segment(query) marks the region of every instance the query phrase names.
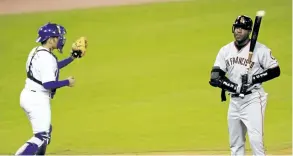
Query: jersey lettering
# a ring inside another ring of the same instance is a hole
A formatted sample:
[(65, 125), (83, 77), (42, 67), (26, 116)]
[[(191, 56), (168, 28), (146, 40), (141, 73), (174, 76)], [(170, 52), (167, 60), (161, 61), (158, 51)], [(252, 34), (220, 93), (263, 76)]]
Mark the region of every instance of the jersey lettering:
[[(248, 59), (242, 57), (238, 57), (239, 56), (235, 57), (232, 57), (225, 60), (226, 64), (226, 67), (229, 68), (229, 67), (235, 65), (233, 64), (238, 64), (243, 66), (247, 66), (248, 60)], [(254, 63), (252, 60), (250, 67), (252, 68), (254, 64)]]

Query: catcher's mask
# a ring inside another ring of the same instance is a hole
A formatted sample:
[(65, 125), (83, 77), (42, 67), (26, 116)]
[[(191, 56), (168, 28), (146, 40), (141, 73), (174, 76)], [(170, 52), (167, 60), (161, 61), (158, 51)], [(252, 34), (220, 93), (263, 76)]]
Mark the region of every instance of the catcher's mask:
[(66, 32), (66, 29), (62, 26), (54, 23), (50, 23), (50, 22), (40, 27), (38, 31), (38, 37), (36, 41), (37, 42), (43, 42), (50, 38), (51, 37), (58, 37), (57, 49), (58, 49), (61, 54), (62, 52), (62, 50), (65, 44), (66, 40), (65, 36)]
[(253, 22), (251, 18), (245, 15), (241, 15), (237, 17), (232, 27), (232, 33), (234, 33), (235, 28), (241, 28), (247, 30), (252, 30), (252, 28)]

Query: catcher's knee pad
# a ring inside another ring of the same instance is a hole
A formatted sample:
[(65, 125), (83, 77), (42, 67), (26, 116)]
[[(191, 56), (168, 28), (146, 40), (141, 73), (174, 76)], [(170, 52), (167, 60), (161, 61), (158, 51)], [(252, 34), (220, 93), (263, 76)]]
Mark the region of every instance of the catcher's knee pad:
[(46, 132), (42, 132), (38, 133), (34, 134), (35, 135), (26, 142), (29, 144), (31, 143), (32, 144), (38, 145), (36, 146), (40, 147), (44, 144), (48, 144), (49, 136), (50, 135)]
[(33, 136), (35, 137), (42, 141), (43, 142), (47, 144), (49, 144), (50, 140), (51, 136), (50, 138), (50, 133), (46, 132), (39, 132), (41, 133), (37, 133)]

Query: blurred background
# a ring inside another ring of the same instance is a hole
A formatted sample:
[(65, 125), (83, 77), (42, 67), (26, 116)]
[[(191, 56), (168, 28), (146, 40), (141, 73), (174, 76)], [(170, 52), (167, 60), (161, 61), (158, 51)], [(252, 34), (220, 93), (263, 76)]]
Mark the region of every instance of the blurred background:
[[(0, 154), (12, 154), (33, 134), (28, 120), (25, 114), (19, 106), (19, 96), (26, 78), (25, 64), (28, 54), (32, 48), (36, 46), (37, 31), (40, 26), (50, 21), (63, 25), (68, 31), (64, 54), (57, 54), (60, 60), (69, 56), (70, 47), (73, 41), (82, 36), (86, 36), (89, 41), (89, 47), (85, 57), (75, 61), (66, 68), (61, 70), (61, 80), (73, 75), (76, 79), (76, 87), (60, 89), (51, 104), (52, 108), (52, 120), (53, 128), (52, 141), (48, 149), (48, 154), (152, 154), (156, 153), (165, 154), (229, 154), (229, 145), (227, 123), (227, 111), (229, 99), (225, 102), (220, 101), (220, 89), (213, 88), (209, 84), (210, 72), (218, 52), (221, 47), (233, 40), (232, 25), (237, 16), (244, 14), (249, 16), (254, 20), (256, 11), (265, 9), (266, 15), (262, 21), (258, 41), (271, 48), (273, 54), (279, 62), (281, 69), (281, 77), (264, 84), (265, 90), (269, 93), (265, 119), (265, 145), (267, 154), (291, 154), (292, 148), (292, 80), (292, 2), (287, 0), (274, 0), (270, 1), (260, 0), (221, 0), (157, 1), (115, 0), (111, 1), (97, 0), (70, 1), (66, 0), (52, 1), (14, 0), (2, 1), (0, 3), (0, 32), (1, 58), (0, 65), (2, 69), (0, 80), (0, 137), (3, 141), (0, 147)], [(249, 142), (246, 150), (250, 152)]]

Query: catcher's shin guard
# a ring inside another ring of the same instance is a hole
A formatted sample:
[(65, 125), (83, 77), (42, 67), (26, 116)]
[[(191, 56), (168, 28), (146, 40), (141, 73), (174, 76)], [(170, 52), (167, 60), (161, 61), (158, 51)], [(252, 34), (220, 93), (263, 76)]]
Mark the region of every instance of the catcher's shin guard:
[(37, 155), (45, 155), (47, 147), (50, 143), (51, 141), (52, 126), (51, 124), (50, 127), (49, 132), (49, 136), (48, 141), (45, 141), (39, 149), (36, 154)]

